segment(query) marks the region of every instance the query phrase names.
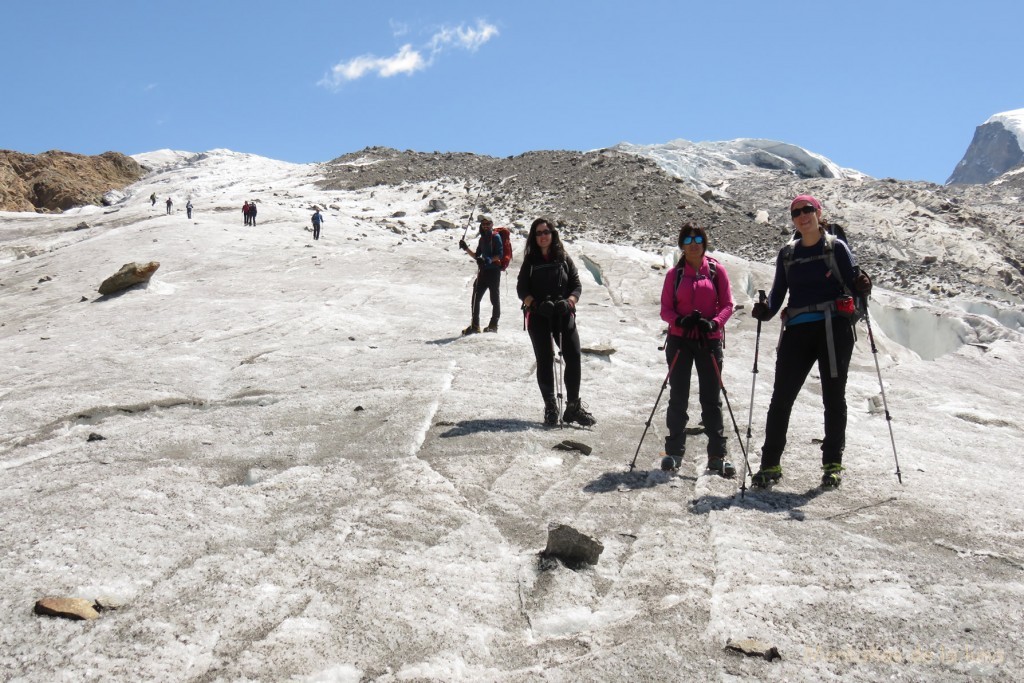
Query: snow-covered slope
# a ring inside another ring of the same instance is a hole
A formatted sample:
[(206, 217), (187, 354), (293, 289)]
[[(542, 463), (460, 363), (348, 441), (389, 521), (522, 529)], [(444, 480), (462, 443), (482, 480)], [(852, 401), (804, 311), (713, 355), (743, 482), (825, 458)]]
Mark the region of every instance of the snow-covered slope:
[[(773, 491), (737, 493), (737, 484), (702, 474), (704, 438), (696, 435), (678, 477), (657, 472), (665, 401), (658, 408), (632, 474), (627, 471), (666, 372), (656, 297), (675, 253), (575, 240), (568, 247), (585, 280), (578, 321), (584, 347), (614, 347), (614, 355), (584, 355), (583, 397), (599, 420), (594, 429), (543, 430), (533, 357), (516, 306), (512, 276), (502, 286), (504, 313), (499, 334), (463, 338), (474, 266), (455, 246), (463, 230), (432, 230), (437, 217), (462, 225), (473, 201), (463, 179), (339, 191), (316, 190), (319, 169), (219, 151), (173, 158), (108, 209), (89, 207), (58, 216), (0, 213), (0, 357), (4, 357), (0, 446), (0, 678), (23, 681), (81, 680), (512, 681), (543, 680), (1012, 680), (1021, 666), (1022, 512), (1009, 476), (1019, 470), (1022, 427), (1005, 409), (1024, 381), (1024, 347), (1012, 312), (976, 301), (940, 308), (879, 290), (872, 309), (878, 355), (873, 357), (863, 327), (851, 368), (846, 481), (838, 492), (817, 489), (821, 408), (815, 371), (795, 406), (781, 484)], [(772, 268), (720, 253), (740, 308), (729, 325), (723, 379), (741, 432), (754, 394), (751, 448), (759, 446), (772, 383), (778, 322), (766, 323), (759, 341), (747, 310)], [(578, 571), (537, 561), (550, 522), (568, 523), (605, 544), (598, 566)], [(48, 594), (107, 599), (122, 606), (88, 623), (34, 617), (32, 603)], [(95, 287), (124, 262), (161, 262), (149, 287), (98, 298)], [(746, 637), (779, 647), (783, 658), (772, 663), (725, 651), (726, 642)], [(881, 366), (904, 483), (899, 485), (874, 362)], [(310, 206), (328, 207), (322, 240), (310, 240)], [(259, 202), (258, 226), (244, 228), (239, 208), (245, 199)], [(590, 456), (551, 448), (566, 438), (593, 446)], [(172, 216), (147, 200), (152, 191), (175, 200)], [(432, 198), (444, 199), (449, 210), (426, 214)], [(191, 222), (180, 209), (188, 196), (197, 209)], [(729, 436), (733, 460), (741, 462), (740, 439)], [(494, 215), (499, 225), (533, 217)], [(752, 392), (754, 348), (761, 368)]]
[(827, 158), (792, 144), (770, 140), (741, 138), (733, 140), (696, 143), (681, 139), (658, 145), (638, 145), (622, 142), (614, 148), (652, 158), (667, 171), (683, 179), (697, 189), (722, 188), (732, 180), (741, 180), (744, 175), (761, 171), (783, 171), (801, 178), (865, 178), (864, 174), (854, 170), (842, 168)]

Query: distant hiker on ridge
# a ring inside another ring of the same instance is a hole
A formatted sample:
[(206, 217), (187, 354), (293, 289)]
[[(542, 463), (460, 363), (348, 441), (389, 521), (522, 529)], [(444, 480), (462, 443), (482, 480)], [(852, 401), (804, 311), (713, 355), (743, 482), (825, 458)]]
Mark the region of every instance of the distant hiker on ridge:
[(777, 351), (774, 388), (767, 416), (759, 471), (751, 477), (753, 486), (766, 489), (782, 477), (781, 461), (794, 402), (812, 367), (817, 363), (824, 407), (824, 439), (821, 445), (823, 474), (821, 484), (824, 489), (840, 486), (847, 423), (846, 382), (855, 339), (851, 316), (854, 312), (853, 292), (868, 296), (872, 286), (867, 274), (858, 273), (855, 259), (844, 242), (827, 233), (820, 202), (811, 195), (799, 195), (791, 201), (791, 219), (801, 235), (779, 251), (773, 285), (767, 301), (754, 304), (751, 316), (760, 321), (770, 320), (780, 309), (789, 291), (788, 307), (782, 311), (783, 329)]
[(256, 224), (257, 208), (255, 201), (251, 201), (249, 204), (249, 224), (253, 226), (257, 225)]
[(186, 205), (187, 216), (188, 220), (192, 218), (192, 214), (193, 206), (190, 199), (188, 201)]
[(250, 218), (249, 217), (250, 214), (249, 209), (249, 205), (248, 201), (244, 201), (242, 209), (244, 220), (244, 225), (248, 226)]
[(153, 192), (150, 197), (151, 201), (151, 206), (155, 206), (155, 204), (157, 200), (157, 196), (156, 192)]
[(526, 313), (526, 324), (536, 359), (538, 385), (544, 402), (544, 424), (551, 427), (558, 423), (561, 391), (556, 392), (556, 381), (560, 386), (562, 378), (556, 377), (554, 368), (555, 344), (564, 360), (564, 379), (567, 401), (562, 420), (567, 423), (575, 422), (583, 426), (596, 425), (595, 417), (588, 412), (579, 397), (581, 378), (581, 346), (575, 320), (576, 305), (583, 290), (576, 266), (566, 253), (553, 224), (545, 218), (538, 218), (532, 223), (517, 281), (517, 292)]
[(682, 225), (677, 242), (683, 254), (678, 263), (666, 275), (661, 296), (661, 318), (670, 325), (665, 350), (669, 371), (670, 390), (666, 421), (668, 432), (661, 469), (667, 471), (678, 470), (686, 450), (686, 431), (692, 368), (696, 365), (702, 421), (707, 438), (707, 470), (725, 477), (735, 476), (735, 467), (728, 461), (719, 378), (723, 361), (723, 328), (733, 312), (733, 301), (729, 279), (723, 265), (705, 254), (709, 245), (706, 230), (689, 222)]
[(172, 204), (173, 204), (172, 200), (169, 196), (166, 201), (166, 212), (169, 216), (171, 214)]
[(318, 208), (317, 208), (311, 218), (312, 225), (313, 229), (313, 239), (318, 241), (320, 234), (321, 225), (323, 218)]
[(478, 271), (473, 288), (471, 325), (463, 330), (462, 334), (467, 335), (481, 332), (480, 323), (480, 304), (485, 292), (490, 289), (490, 300), (492, 307), (490, 322), (483, 332), (497, 332), (500, 315), (500, 295), (499, 288), (502, 269), (503, 240), (501, 236), (493, 231), (493, 221), (485, 216), (480, 216), (479, 240), (475, 251), (470, 249), (464, 239), (459, 241), (459, 247), (478, 262)]

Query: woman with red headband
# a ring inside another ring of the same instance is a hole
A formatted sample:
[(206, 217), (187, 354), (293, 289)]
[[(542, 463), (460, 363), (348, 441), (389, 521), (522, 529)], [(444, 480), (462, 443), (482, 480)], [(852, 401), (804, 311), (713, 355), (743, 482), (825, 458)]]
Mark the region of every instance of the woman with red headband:
[(767, 488), (782, 477), (781, 461), (793, 404), (812, 367), (818, 364), (824, 407), (824, 439), (821, 446), (823, 473), (821, 484), (825, 489), (840, 486), (847, 417), (845, 394), (847, 375), (855, 339), (850, 315), (853, 311), (852, 292), (867, 296), (872, 284), (866, 275), (858, 273), (855, 260), (845, 242), (827, 233), (821, 217), (821, 203), (811, 195), (799, 195), (791, 201), (790, 214), (799, 236), (779, 251), (774, 280), (767, 302), (754, 304), (751, 316), (762, 321), (770, 320), (781, 308), (788, 292), (788, 305), (782, 314), (784, 329), (778, 346), (774, 387), (766, 422), (766, 430), (759, 471), (751, 478), (754, 487)]

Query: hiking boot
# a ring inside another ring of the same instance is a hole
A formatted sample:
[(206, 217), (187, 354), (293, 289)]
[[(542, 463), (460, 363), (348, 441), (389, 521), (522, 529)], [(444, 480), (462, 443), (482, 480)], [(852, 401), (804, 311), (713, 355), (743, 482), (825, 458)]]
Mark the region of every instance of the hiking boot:
[(498, 324), (495, 322), (493, 322), (483, 329), (483, 332), (488, 333), (496, 333), (498, 330)]
[(676, 471), (681, 467), (683, 455), (665, 454), (661, 461), (661, 470), (666, 471)]
[(821, 483), (822, 489), (832, 489), (837, 488), (841, 485), (843, 466), (838, 463), (828, 463), (823, 466), (823, 473)]
[(709, 458), (707, 465), (707, 470), (725, 478), (731, 478), (735, 476), (736, 470), (732, 463), (724, 458)]
[(558, 406), (554, 399), (545, 399), (544, 416), (544, 424), (547, 426), (556, 426), (558, 422)]
[(481, 328), (476, 324), (472, 324), (464, 329), (461, 334), (464, 336), (476, 333), (481, 333)]
[(782, 478), (782, 473), (781, 466), (774, 466), (772, 467), (763, 467), (756, 473), (752, 476), (751, 483), (753, 487), (765, 489), (770, 487)]
[(587, 411), (581, 401), (577, 399), (567, 403), (565, 411), (563, 415), (563, 422), (568, 423), (575, 422), (582, 426), (591, 426), (596, 424), (596, 420), (592, 414)]

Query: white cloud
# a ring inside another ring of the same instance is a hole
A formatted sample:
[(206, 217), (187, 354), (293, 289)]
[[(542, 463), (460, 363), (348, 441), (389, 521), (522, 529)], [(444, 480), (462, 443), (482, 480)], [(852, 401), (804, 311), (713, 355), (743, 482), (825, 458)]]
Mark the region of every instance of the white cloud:
[(389, 20), (389, 27), (390, 25), (393, 37), (401, 37), (407, 35), (410, 30), (407, 24), (393, 20)]
[(461, 24), (456, 27), (442, 27), (431, 39), (429, 43), (432, 52), (437, 53), (451, 46), (457, 47), (475, 52), (481, 46), (492, 38), (498, 35), (498, 28), (479, 19), (475, 27), (467, 27)]
[[(317, 84), (334, 90), (347, 82), (357, 80), (373, 73), (384, 79), (399, 74), (410, 75), (431, 66), (438, 55), (450, 49), (456, 48), (475, 52), (484, 44), (499, 34), (497, 27), (480, 20), (475, 27), (462, 24), (456, 27), (443, 27), (433, 34), (423, 49), (429, 51), (429, 57), (425, 58), (422, 51), (409, 44), (403, 45), (396, 54), (389, 57), (380, 57), (370, 54), (364, 55), (339, 63), (332, 67), (330, 72)], [(392, 29), (396, 36), (407, 32), (407, 27), (391, 22)]]

